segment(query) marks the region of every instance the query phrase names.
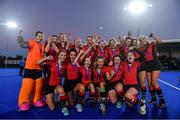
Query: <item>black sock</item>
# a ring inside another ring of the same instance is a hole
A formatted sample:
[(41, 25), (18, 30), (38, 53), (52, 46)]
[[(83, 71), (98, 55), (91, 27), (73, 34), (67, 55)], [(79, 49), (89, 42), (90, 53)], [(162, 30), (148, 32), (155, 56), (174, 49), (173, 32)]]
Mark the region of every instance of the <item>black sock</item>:
[(59, 94), (59, 97), (61, 108), (66, 107), (67, 107), (66, 104), (66, 97), (65, 93), (63, 94)]
[(90, 92), (89, 96), (90, 102), (95, 103), (95, 99), (96, 98), (95, 94), (96, 96), (95, 92)]
[(151, 86), (149, 89), (150, 94), (152, 98), (152, 100), (156, 101), (156, 96), (155, 91)]
[(130, 101), (130, 102), (139, 106), (140, 106), (140, 107), (144, 105), (144, 103), (139, 100), (137, 96), (134, 96)]
[(137, 98), (134, 104), (135, 104), (141, 107), (142, 106), (145, 104), (142, 102)]
[(147, 89), (146, 91), (146, 86), (142, 87), (141, 86), (141, 91), (142, 99), (145, 99), (146, 97), (146, 93)]
[(105, 98), (106, 97), (106, 93), (105, 89), (100, 89), (100, 96), (101, 98)]
[(158, 88), (155, 88), (157, 94), (160, 100), (160, 102), (165, 102), (164, 98), (163, 93), (160, 87), (156, 87)]
[(117, 92), (116, 90), (118, 101), (124, 102), (123, 101), (123, 92)]
[(73, 92), (73, 99), (76, 104), (78, 101), (78, 92)]
[(83, 104), (85, 95), (85, 93), (79, 92), (78, 93), (78, 98), (77, 103), (82, 104)]

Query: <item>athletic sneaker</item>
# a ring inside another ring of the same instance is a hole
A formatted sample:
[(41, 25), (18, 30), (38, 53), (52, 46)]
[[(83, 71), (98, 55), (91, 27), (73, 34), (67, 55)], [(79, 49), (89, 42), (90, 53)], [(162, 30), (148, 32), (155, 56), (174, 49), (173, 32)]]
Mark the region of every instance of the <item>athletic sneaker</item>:
[(41, 100), (37, 100), (34, 104), (35, 107), (43, 107), (45, 105), (43, 101)]
[(30, 109), (30, 105), (29, 102), (25, 102), (23, 103), (19, 106), (19, 110), (22, 111), (26, 111)]
[(82, 112), (83, 110), (82, 105), (78, 103), (79, 104), (76, 104), (77, 113), (78, 112)]
[(100, 104), (100, 108), (101, 114), (106, 114), (107, 111), (106, 108), (105, 104), (101, 103)]
[(147, 103), (151, 104), (155, 104), (156, 102), (156, 100), (154, 99), (152, 99)]
[(103, 103), (107, 103), (109, 101), (105, 98), (100, 98), (100, 101), (98, 102)]
[(158, 107), (161, 108), (166, 108), (166, 103), (165, 102), (161, 102), (160, 100)]
[(90, 107), (91, 109), (95, 109), (96, 106), (94, 101), (90, 101)]
[(146, 113), (146, 105), (144, 104), (141, 106), (140, 107), (139, 112), (141, 115), (145, 115)]
[(145, 98), (142, 98), (141, 101), (142, 102), (145, 104), (146, 101)]
[(116, 104), (116, 108), (120, 108), (118, 109), (122, 108), (122, 102), (120, 101), (119, 100)]
[(62, 112), (64, 116), (68, 116), (69, 115), (69, 111), (68, 111), (67, 107), (63, 107), (62, 110)]

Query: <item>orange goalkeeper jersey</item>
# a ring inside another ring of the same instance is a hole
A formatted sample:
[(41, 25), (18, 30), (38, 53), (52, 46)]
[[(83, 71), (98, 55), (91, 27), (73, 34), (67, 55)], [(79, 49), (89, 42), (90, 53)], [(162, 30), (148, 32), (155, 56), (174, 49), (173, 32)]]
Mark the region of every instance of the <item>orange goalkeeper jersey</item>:
[(42, 59), (44, 56), (44, 46), (43, 44), (38, 42), (35, 40), (29, 40), (28, 43), (29, 50), (28, 53), (25, 66), (26, 69), (36, 69), (40, 70), (42, 69), (41, 65), (38, 65), (36, 64), (38, 60)]

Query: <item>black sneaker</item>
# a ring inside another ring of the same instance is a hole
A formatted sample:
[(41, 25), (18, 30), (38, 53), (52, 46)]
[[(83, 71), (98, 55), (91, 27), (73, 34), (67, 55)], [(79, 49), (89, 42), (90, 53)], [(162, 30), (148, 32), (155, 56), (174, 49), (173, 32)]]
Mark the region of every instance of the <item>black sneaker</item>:
[(147, 103), (151, 104), (155, 104), (156, 103), (156, 99), (152, 99)]
[(90, 103), (90, 107), (91, 109), (95, 109), (95, 102), (91, 101)]
[(162, 109), (167, 107), (165, 102), (161, 102), (161, 100), (158, 105), (158, 107)]

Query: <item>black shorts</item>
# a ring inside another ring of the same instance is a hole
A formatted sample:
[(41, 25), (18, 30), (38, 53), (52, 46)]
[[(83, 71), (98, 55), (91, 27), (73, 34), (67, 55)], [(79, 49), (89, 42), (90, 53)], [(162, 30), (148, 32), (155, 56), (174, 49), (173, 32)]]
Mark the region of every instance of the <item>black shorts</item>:
[(48, 85), (44, 87), (44, 94), (47, 95), (51, 93), (54, 93), (54, 89), (55, 90), (57, 86), (54, 86)]
[(129, 88), (133, 87), (134, 88), (139, 92), (139, 89), (138, 85), (123, 85), (123, 93), (126, 93)]
[(146, 71), (149, 72), (156, 71), (157, 70), (161, 70), (161, 66), (159, 60), (154, 60), (146, 62), (146, 67), (147, 65), (146, 69), (147, 67)]
[(139, 67), (139, 72), (144, 71), (148, 70), (147, 69), (146, 64), (145, 62), (142, 62), (140, 68)]
[(106, 82), (106, 89), (107, 91), (114, 90), (115, 90), (116, 83), (117, 84), (122, 82), (119, 81), (115, 81), (117, 82)]
[[(100, 88), (100, 83), (102, 82), (96, 83), (98, 82), (94, 83), (93, 83), (95, 87), (96, 88)], [(105, 83), (105, 87), (106, 85), (105, 81), (103, 81), (103, 82)]]
[(95, 87), (96, 88), (100, 87), (100, 83), (93, 83)]
[(35, 80), (42, 77), (42, 70), (30, 69), (26, 69), (25, 67), (24, 72), (24, 78), (33, 78), (31, 79)]
[(76, 86), (79, 82), (78, 80), (69, 80), (65, 79), (63, 87), (65, 91), (66, 92), (73, 91)]

